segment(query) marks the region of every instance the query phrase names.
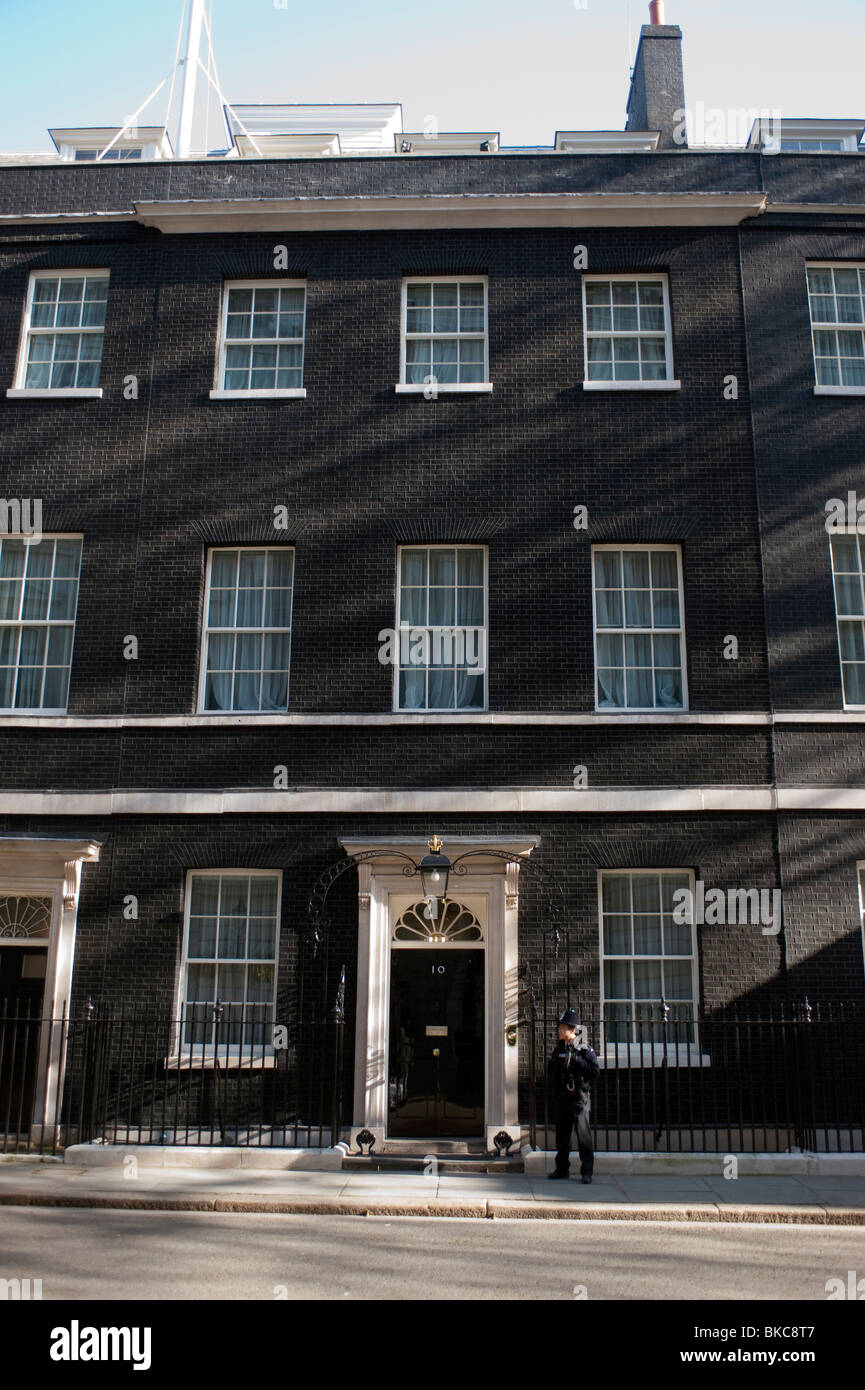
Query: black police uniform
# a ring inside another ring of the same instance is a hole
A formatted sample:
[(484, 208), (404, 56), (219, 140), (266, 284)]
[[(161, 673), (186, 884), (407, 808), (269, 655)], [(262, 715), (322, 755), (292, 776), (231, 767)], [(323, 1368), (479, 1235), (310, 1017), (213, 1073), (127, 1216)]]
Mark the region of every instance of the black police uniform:
[(550, 1059), (548, 1067), (556, 1109), (556, 1173), (564, 1176), (568, 1173), (572, 1130), (576, 1129), (582, 1177), (590, 1179), (593, 1173), (594, 1153), (590, 1121), (590, 1085), (597, 1078), (600, 1068), (596, 1053), (591, 1047), (578, 1048), (573, 1044), (560, 1040)]

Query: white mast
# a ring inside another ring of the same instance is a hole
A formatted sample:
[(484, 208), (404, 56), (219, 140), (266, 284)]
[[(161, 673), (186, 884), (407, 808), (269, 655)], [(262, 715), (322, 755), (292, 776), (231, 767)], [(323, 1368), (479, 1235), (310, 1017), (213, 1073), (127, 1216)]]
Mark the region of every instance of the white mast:
[(196, 84), (199, 61), (202, 31), (205, 14), (205, 0), (189, 0), (186, 50), (184, 59), (180, 61), (185, 64), (179, 123), (177, 157), (182, 158), (189, 158), (191, 153)]

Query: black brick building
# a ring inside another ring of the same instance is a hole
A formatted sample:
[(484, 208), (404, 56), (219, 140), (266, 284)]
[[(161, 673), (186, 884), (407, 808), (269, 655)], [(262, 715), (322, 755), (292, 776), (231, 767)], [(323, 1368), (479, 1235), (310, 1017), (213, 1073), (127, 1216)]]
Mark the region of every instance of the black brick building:
[[(860, 875), (865, 869), (863, 560), (839, 544), (834, 582), (826, 503), (865, 490), (860, 442), (865, 396), (865, 160), (831, 122), (803, 122), (735, 151), (689, 148), (681, 137), (681, 32), (667, 25), (643, 28), (625, 134), (559, 136), (550, 151), (509, 151), (467, 135), (440, 155), (396, 135), (393, 149), (290, 154), (292, 109), (242, 157), (144, 158), (0, 162), (0, 439), (4, 509), (0, 573), (0, 995), (25, 997), (40, 1015), (150, 1020), (164, 1076), (222, 1065), (244, 1124), (257, 1114), (249, 1097), (288, 1069), (295, 1129), (324, 1116), (310, 1038), (331, 1067), (329, 1014), (346, 966), (342, 1122), (347, 1135), (525, 1137), (532, 1106), (531, 996), (540, 1048), (559, 1007), (575, 1002), (616, 1075), (662, 1067), (707, 1097), (699, 1124), (722, 1122), (720, 1027), (730, 1018), (865, 1005)], [(479, 630), (486, 669), (409, 662), (402, 682), (380, 658), (385, 633)], [(780, 890), (780, 916), (676, 923), (672, 894)], [(401, 873), (434, 834), (469, 867), (424, 919), (419, 881)], [(53, 1081), (35, 1065), (24, 1109), (46, 1124), (64, 1059), (39, 1035)], [(376, 854), (335, 881), (313, 942), (306, 901), (329, 865), (367, 850)], [(759, 1100), (744, 1109), (745, 1147), (771, 1142)], [(850, 1147), (862, 1147), (862, 1115), (851, 1092), (842, 1109)], [(172, 1128), (138, 1109), (146, 1137)], [(649, 1123), (637, 1103), (624, 1125)]]

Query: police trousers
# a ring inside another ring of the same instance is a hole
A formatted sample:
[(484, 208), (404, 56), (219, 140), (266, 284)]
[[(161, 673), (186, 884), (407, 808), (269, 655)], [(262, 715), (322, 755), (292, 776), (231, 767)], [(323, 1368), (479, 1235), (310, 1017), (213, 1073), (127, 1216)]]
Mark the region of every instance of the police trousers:
[(556, 1171), (565, 1173), (569, 1171), (569, 1161), (572, 1131), (576, 1129), (581, 1174), (591, 1176), (593, 1172), (594, 1156), (593, 1142), (590, 1121), (590, 1098), (588, 1093), (578, 1094), (576, 1099), (559, 1100), (556, 1115)]

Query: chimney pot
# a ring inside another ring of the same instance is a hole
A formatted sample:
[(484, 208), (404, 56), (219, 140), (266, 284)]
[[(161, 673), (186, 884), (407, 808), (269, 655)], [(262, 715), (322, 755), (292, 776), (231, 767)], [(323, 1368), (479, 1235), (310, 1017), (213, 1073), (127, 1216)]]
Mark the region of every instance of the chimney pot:
[(664, 4), (664, 0), (650, 0), (649, 8), (650, 22), (651, 26), (663, 26), (665, 23)]

